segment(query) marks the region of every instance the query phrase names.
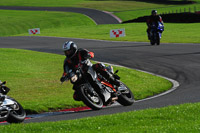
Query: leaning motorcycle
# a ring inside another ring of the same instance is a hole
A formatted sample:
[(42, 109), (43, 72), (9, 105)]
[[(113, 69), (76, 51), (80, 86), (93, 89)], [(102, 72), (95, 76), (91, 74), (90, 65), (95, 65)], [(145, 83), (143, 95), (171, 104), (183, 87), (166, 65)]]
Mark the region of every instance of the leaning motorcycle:
[[(134, 96), (130, 89), (123, 83), (120, 80), (120, 78), (117, 74), (117, 70), (114, 74), (112, 66), (108, 66), (106, 69), (120, 82), (120, 86), (118, 87), (110, 83), (103, 76), (98, 73), (95, 72), (92, 67), (92, 62), (91, 64), (90, 60), (86, 60), (82, 65), (87, 66), (87, 70), (83, 70), (84, 66), (82, 68), (80, 64), (77, 69), (74, 71), (70, 70), (65, 80), (70, 79), (71, 83), (73, 84), (73, 88), (77, 94), (80, 101), (84, 101), (82, 102), (89, 107), (94, 110), (98, 110), (102, 108), (103, 106), (107, 106), (112, 104), (116, 101), (122, 105), (124, 106), (128, 106), (133, 104), (134, 102)], [(96, 80), (98, 85), (102, 87), (101, 91), (89, 82), (89, 80), (86, 74), (84, 73), (89, 73), (94, 81)]]
[(10, 97), (6, 95), (9, 91), (10, 90), (9, 88), (5, 86), (6, 82), (1, 82), (0, 80), (0, 122), (5, 121), (7, 121), (9, 123), (19, 123), (23, 122), (26, 116), (26, 113), (22, 106), (13, 98)]
[(163, 23), (159, 22), (157, 23), (159, 24), (154, 23), (152, 24), (150, 32), (150, 41), (151, 45), (156, 45), (154, 44), (160, 45), (160, 40), (162, 36), (162, 32), (164, 31), (164, 27)]

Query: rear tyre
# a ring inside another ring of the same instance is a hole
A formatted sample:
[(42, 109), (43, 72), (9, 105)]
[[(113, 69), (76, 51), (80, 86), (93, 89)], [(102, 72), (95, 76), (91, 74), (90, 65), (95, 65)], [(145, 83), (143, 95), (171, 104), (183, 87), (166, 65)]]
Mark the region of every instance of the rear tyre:
[(121, 105), (125, 106), (129, 106), (133, 104), (135, 100), (134, 101), (134, 96), (130, 89), (124, 84), (123, 85), (122, 81), (120, 87), (126, 88), (126, 90), (121, 91), (121, 95), (118, 96), (118, 100), (117, 100)]
[(15, 99), (9, 97), (9, 99), (15, 102), (15, 105), (11, 107), (13, 110), (11, 110), (9, 115), (6, 121), (9, 123), (19, 123), (23, 122), (26, 116), (26, 112), (25, 111), (21, 105), (22, 104), (18, 103)]
[(94, 110), (100, 110), (103, 106), (103, 102), (99, 95), (94, 91), (92, 95), (91, 94), (89, 90), (84, 85), (82, 86), (81, 87), (79, 91), (77, 91), (79, 96), (80, 96), (81, 99), (84, 103), (85, 104), (89, 107)]

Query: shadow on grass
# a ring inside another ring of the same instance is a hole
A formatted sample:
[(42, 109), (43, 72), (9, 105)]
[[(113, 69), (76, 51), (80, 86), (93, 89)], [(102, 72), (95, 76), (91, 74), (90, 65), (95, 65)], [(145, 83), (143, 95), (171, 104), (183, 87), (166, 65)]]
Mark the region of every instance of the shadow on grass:
[[(189, 13), (179, 13), (163, 14), (161, 15), (164, 22), (164, 23), (168, 22), (166, 23), (199, 23), (200, 21), (200, 13), (191, 13), (187, 12)], [(139, 18), (126, 21), (122, 22), (123, 23), (127, 23), (142, 22), (146, 22), (146, 20), (147, 20), (149, 16), (142, 16), (144, 17), (139, 17)]]
[(149, 3), (164, 4), (174, 5), (187, 4), (192, 4), (197, 2), (186, 0), (128, 0), (131, 1), (145, 2)]

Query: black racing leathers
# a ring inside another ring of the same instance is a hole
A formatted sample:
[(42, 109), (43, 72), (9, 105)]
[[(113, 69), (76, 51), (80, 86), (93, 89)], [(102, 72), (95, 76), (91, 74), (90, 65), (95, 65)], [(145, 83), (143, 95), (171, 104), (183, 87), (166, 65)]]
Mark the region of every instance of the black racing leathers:
[(92, 52), (87, 51), (89, 50), (83, 49), (78, 49), (75, 55), (71, 58), (66, 58), (64, 61), (64, 66), (63, 64), (64, 70), (64, 76), (67, 75), (68, 71), (71, 69), (72, 71), (76, 70), (76, 69), (80, 63), (86, 60), (94, 57), (94, 53)]
[[(61, 82), (63, 81), (68, 74), (69, 70), (75, 71), (78, 67), (78, 66), (83, 64), (81, 63), (88, 59), (90, 59), (94, 57), (94, 53), (92, 52), (87, 51), (89, 50), (83, 49), (78, 49), (75, 55), (71, 58), (66, 58), (64, 61), (64, 66), (63, 64), (64, 71), (63, 76), (61, 78)], [(90, 83), (96, 90), (96, 91), (100, 91), (101, 90), (101, 86), (97, 83), (97, 79), (94, 80), (90, 74), (86, 72), (87, 73), (85, 73)], [(76, 91), (75, 90), (73, 97), (75, 100), (79, 101), (78, 97), (77, 99)], [(87, 66), (82, 66), (85, 67), (87, 68)], [(83, 69), (85, 69), (84, 67)]]
[(150, 32), (152, 24), (155, 24), (157, 28), (158, 24), (157, 22), (159, 22), (163, 23), (162, 17), (158, 15), (154, 16), (152, 15), (149, 17), (148, 18), (146, 22), (147, 26), (148, 26), (147, 31), (149, 41), (150, 39)]

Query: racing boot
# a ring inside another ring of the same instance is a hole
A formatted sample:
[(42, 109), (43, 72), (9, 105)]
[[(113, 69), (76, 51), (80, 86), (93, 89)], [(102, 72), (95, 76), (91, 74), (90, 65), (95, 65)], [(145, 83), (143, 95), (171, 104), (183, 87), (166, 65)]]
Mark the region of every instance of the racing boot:
[[(108, 71), (105, 71), (103, 72), (103, 75), (112, 84), (117, 86), (116, 88), (118, 88), (120, 86), (120, 82), (117, 79), (120, 79), (120, 77), (118, 76), (117, 75), (114, 77), (114, 76), (110, 73)], [(115, 77), (117, 77), (115, 78)]]
[(75, 91), (73, 95), (73, 99), (76, 101), (81, 101), (81, 100), (78, 95), (76, 91)]

